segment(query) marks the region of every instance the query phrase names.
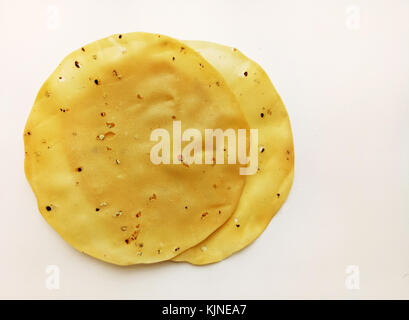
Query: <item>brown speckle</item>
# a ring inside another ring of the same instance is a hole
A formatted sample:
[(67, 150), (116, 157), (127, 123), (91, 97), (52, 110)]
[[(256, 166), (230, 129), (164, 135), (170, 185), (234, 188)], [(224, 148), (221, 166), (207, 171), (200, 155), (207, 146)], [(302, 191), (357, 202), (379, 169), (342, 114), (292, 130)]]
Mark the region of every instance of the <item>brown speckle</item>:
[(205, 218), (208, 214), (208, 212), (204, 212), (201, 216), (201, 219)]
[(83, 47), (80, 49), (84, 52), (85, 52), (85, 48)]
[(240, 224), (236, 224), (236, 227), (239, 228), (240, 226)]
[(278, 193), (276, 195), (278, 199), (280, 197), (280, 193)]
[(180, 250), (180, 247), (178, 247), (173, 250), (176, 252)]
[(120, 40), (122, 37), (121, 33), (118, 37)]
[(116, 211), (118, 212), (114, 213), (113, 217), (114, 215), (114, 217), (118, 217), (122, 216), (123, 212), (121, 211)]
[(107, 116), (106, 115), (106, 113), (105, 112), (101, 112), (100, 116), (101, 115), (103, 117)]
[(248, 72), (246, 70), (244, 73), (245, 78), (246, 77), (248, 76)]
[(113, 73), (112, 71), (114, 77), (118, 78), (119, 80), (123, 77), (122, 76), (118, 74), (119, 73), (115, 70), (113, 70)]
[(141, 217), (141, 213), (142, 214), (140, 210), (136, 215), (136, 219), (137, 218)]
[(141, 100), (144, 98), (139, 94), (137, 94), (137, 98)]
[(115, 136), (116, 134), (114, 132), (110, 131), (104, 134), (105, 138), (111, 138)]
[(172, 57), (172, 60), (175, 61), (175, 57)]
[(80, 68), (81, 67), (78, 61), (74, 61), (76, 62), (74, 63), (77, 68)]
[(149, 198), (150, 202), (152, 200), (156, 200), (157, 198), (156, 194), (155, 193), (150, 197)]

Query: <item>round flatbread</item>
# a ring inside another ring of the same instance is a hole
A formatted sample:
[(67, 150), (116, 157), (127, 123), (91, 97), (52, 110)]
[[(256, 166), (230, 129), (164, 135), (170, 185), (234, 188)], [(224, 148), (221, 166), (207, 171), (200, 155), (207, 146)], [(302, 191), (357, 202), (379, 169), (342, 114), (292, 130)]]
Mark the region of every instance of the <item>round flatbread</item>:
[(246, 177), (246, 183), (236, 211), (224, 225), (203, 242), (177, 256), (173, 261), (184, 261), (199, 265), (213, 263), (222, 260), (247, 246), (257, 238), (265, 229), (272, 218), (282, 205), (289, 193), (293, 181), (294, 157), (292, 133), (288, 114), (281, 99), (264, 70), (256, 63), (248, 58), (236, 49), (213, 43), (197, 41), (184, 41), (187, 45), (196, 50), (221, 73), (239, 101), (251, 129), (258, 129), (259, 143), (259, 172), (255, 175)]
[(244, 185), (244, 177), (239, 175), (240, 165), (188, 165), (179, 157), (180, 163), (154, 165), (150, 159), (151, 148), (159, 142), (150, 140), (152, 131), (158, 128), (166, 129), (170, 134), (170, 146), (177, 139), (172, 136), (174, 121), (180, 121), (182, 131), (188, 128), (196, 128), (202, 133), (207, 128), (249, 128), (235, 97), (220, 74), (200, 55), (183, 43), (165, 36), (143, 33), (132, 33), (108, 37), (85, 46), (66, 57), (41, 88), (27, 123), (24, 135), (26, 158), (25, 165), (26, 175), (36, 195), (40, 212), (46, 220), (67, 242), (80, 251), (102, 260), (119, 265), (157, 262), (169, 259), (204, 240), (230, 217), (236, 207)]

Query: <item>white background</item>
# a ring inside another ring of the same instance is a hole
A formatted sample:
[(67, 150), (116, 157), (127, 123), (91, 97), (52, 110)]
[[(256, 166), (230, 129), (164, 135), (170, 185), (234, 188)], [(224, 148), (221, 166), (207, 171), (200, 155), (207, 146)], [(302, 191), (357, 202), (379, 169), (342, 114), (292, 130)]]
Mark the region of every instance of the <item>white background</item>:
[[(0, 169), (0, 298), (130, 298), (134, 299), (223, 298), (409, 298), (409, 1), (310, 0), (290, 1), (209, 1), (32, 1), (0, 0)], [(66, 244), (38, 213), (34, 196), (25, 178), (23, 169), (24, 153), (22, 136), (25, 122), (40, 86), (63, 58), (69, 53), (87, 43), (112, 34), (140, 31), (160, 33), (183, 39), (209, 40), (237, 47), (264, 67), (286, 104), (293, 126), (296, 160), (294, 185), (288, 200), (262, 236), (249, 248), (218, 264), (202, 267), (167, 262), (156, 265), (121, 268), (98, 261), (79, 253)], [(57, 265), (60, 269), (60, 290), (47, 290), (45, 283), (47, 265)], [(360, 290), (348, 290), (345, 285), (347, 265), (357, 265), (360, 271)]]

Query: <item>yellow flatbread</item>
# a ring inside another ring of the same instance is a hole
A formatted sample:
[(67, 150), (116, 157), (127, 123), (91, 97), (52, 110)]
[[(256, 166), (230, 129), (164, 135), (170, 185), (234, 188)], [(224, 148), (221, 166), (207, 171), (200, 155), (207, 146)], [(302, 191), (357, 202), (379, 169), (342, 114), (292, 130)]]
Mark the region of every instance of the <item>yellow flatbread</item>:
[(219, 73), (202, 57), (186, 45), (169, 37), (144, 33), (131, 33), (108, 37), (85, 46), (66, 57), (41, 88), (27, 123), (24, 135), (26, 157), (25, 168), (27, 177), (36, 195), (40, 212), (46, 220), (67, 242), (80, 251), (102, 260), (119, 265), (157, 262), (170, 259), (207, 238), (213, 232), (225, 223), (237, 206), (245, 180), (238, 174), (240, 165), (187, 165), (183, 163), (155, 166), (150, 160), (150, 151), (157, 142), (150, 141), (150, 133), (157, 128), (163, 128), (172, 133), (173, 121), (181, 121), (182, 130), (195, 127), (203, 134), (204, 128), (249, 128), (235, 97)]
[(235, 49), (217, 44), (197, 41), (184, 41), (191, 47), (196, 50), (220, 72), (237, 97), (250, 127), (258, 130), (260, 147), (259, 160), (259, 170), (256, 175), (246, 177), (246, 183), (236, 211), (224, 225), (204, 241), (195, 247), (190, 249), (173, 259), (175, 261), (185, 261), (193, 264), (200, 265), (217, 262), (246, 247), (262, 233), (288, 196), (293, 180), (294, 156), (292, 135), (289, 118), (283, 103), (267, 75), (259, 65)]

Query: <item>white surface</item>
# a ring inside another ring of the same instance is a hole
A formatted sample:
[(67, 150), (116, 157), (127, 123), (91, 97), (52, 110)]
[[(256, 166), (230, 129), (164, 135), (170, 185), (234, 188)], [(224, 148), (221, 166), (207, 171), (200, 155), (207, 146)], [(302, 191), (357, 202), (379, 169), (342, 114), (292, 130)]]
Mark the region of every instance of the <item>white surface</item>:
[[(136, 299), (203, 298), (409, 298), (409, 1), (344, 1), (340, 0), (260, 1), (32, 1), (0, 0), (0, 93), (0, 140), (1, 144), (0, 227), (0, 298), (132, 298)], [(84, 44), (112, 34), (132, 31), (157, 32), (183, 39), (209, 40), (235, 46), (262, 65), (270, 76), (288, 108), (294, 131), (296, 162), (295, 181), (289, 199), (263, 235), (249, 248), (221, 263), (205, 267), (170, 263), (122, 268), (106, 264), (79, 253), (66, 244), (41, 217), (23, 171), (24, 153), (22, 135), (25, 122), (39, 88), (63, 57)], [(348, 290), (345, 285), (347, 265), (358, 265), (360, 269), (360, 290)], [(60, 266), (60, 290), (48, 290), (45, 285), (47, 265)], [(360, 27), (354, 22), (356, 9), (360, 9)]]

